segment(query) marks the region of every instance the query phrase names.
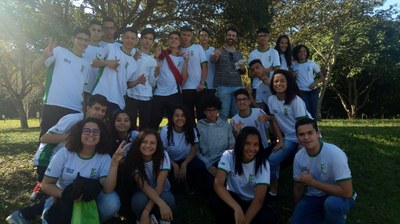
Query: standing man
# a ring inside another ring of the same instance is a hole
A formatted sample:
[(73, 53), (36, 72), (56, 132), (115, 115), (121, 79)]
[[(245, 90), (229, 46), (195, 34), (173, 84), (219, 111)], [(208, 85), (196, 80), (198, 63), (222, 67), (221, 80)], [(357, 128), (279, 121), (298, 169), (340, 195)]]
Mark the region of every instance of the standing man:
[(71, 50), (60, 46), (56, 46), (54, 39), (50, 41), (48, 46), (44, 50), (42, 56), (36, 59), (32, 66), (34, 72), (40, 70), (44, 65), (48, 68), (45, 83), (45, 94), (43, 98), (43, 109), (42, 118), (40, 126), (40, 138), (51, 127), (57, 123), (62, 116), (73, 113), (78, 113), (82, 111), (83, 95), (83, 87), (88, 75), (90, 67), (90, 62), (83, 58), (82, 59), (82, 54), (88, 45), (90, 35), (88, 29), (77, 28), (72, 35), (73, 46)]
[(221, 119), (227, 120), (229, 115), (229, 111), (231, 110), (233, 115), (237, 113), (237, 108), (235, 102), (234, 92), (242, 87), (242, 83), (241, 76), (246, 73), (246, 69), (244, 64), (243, 57), (240, 51), (236, 49), (235, 45), (238, 40), (238, 31), (234, 28), (228, 28), (226, 32), (225, 39), (225, 43), (223, 47), (216, 49), (214, 53), (211, 58), (212, 62), (215, 63), (215, 67), (216, 69), (214, 83), (217, 88), (218, 95), (222, 103), (222, 107), (220, 113)]
[(101, 67), (96, 79), (92, 92), (92, 94), (100, 94), (106, 97), (110, 103), (108, 107), (108, 115), (111, 120), (114, 114), (117, 110), (125, 109), (125, 101), (124, 96), (126, 95), (129, 81), (138, 81), (134, 79), (134, 74), (137, 69), (137, 63), (131, 54), (132, 50), (137, 45), (137, 31), (130, 27), (125, 29), (122, 39), (122, 47), (113, 44), (109, 44), (105, 46), (103, 51), (98, 54), (96, 59), (92, 62), (92, 66), (97, 67)]
[[(83, 58), (91, 62), (95, 59), (97, 54), (102, 50), (102, 46), (101, 48), (100, 43), (102, 36), (103, 32), (102, 29), (102, 25), (99, 21), (94, 20), (90, 22), (89, 26), (90, 38), (90, 42), (83, 54)], [(91, 66), (90, 69), (88, 76), (86, 82), (85, 80), (84, 89), (85, 99), (89, 96), (93, 88), (97, 73), (98, 73), (99, 69)]]
[[(259, 28), (256, 33), (257, 37), (257, 41), (258, 47), (251, 52), (250, 51), (248, 62), (258, 59), (261, 61), (265, 71), (269, 78), (273, 77), (272, 76), (274, 71), (278, 70), (280, 67), (280, 57), (278, 51), (271, 47), (269, 42), (270, 38), (269, 32), (267, 28)], [(253, 97), (256, 98), (256, 90), (258, 86), (262, 81), (257, 75), (250, 70), (248, 74), (252, 81), (252, 87)]]
[(215, 68), (215, 64), (211, 62), (211, 57), (215, 50), (215, 48), (211, 46), (210, 47), (208, 43), (209, 39), (209, 32), (207, 28), (202, 28), (199, 32), (198, 37), (199, 35), (199, 40), (200, 44), (205, 52), (208, 63), (207, 64), (207, 71), (206, 84), (207, 91), (209, 95), (214, 95), (216, 94), (216, 90), (214, 86)]
[[(188, 76), (182, 87), (182, 92), (183, 102), (188, 108), (191, 115), (191, 122), (195, 125), (195, 117), (199, 120), (205, 118), (205, 117), (199, 106), (201, 99), (205, 97), (207, 93), (206, 88), (207, 64), (208, 62), (205, 53), (202, 47), (198, 44), (192, 44), (193, 36), (193, 32), (192, 28), (188, 26), (183, 26), (180, 31), (181, 37), (181, 51), (185, 54), (189, 54)], [(196, 117), (195, 115), (194, 108), (196, 108)]]
[(352, 180), (351, 172), (348, 165), (348, 159), (345, 153), (335, 145), (323, 142), (320, 138), (320, 132), (318, 129), (316, 121), (308, 118), (304, 118), (296, 122), (295, 128), (298, 140), (303, 147), (296, 154), (293, 166), (293, 177), (295, 181), (293, 193), (294, 193), (295, 210), (291, 219), (291, 223), (315, 223), (344, 224), (346, 215), (354, 205), (356, 193), (353, 194)]
[(141, 55), (140, 59), (137, 60), (138, 68), (135, 74), (133, 79), (139, 81), (128, 84), (128, 88), (126, 100), (126, 109), (132, 117), (133, 124), (132, 125), (134, 129), (137, 129), (136, 124), (136, 120), (139, 115), (139, 129), (142, 130), (147, 128), (151, 128), (152, 102), (151, 100), (153, 96), (153, 89), (155, 86), (157, 78), (159, 74), (159, 67), (157, 62), (151, 54), (150, 50), (154, 43), (156, 36), (154, 29), (150, 28), (146, 28), (141, 31), (140, 46), (139, 51)]
[(107, 17), (103, 19), (103, 34), (102, 41), (100, 41), (100, 46), (103, 47), (107, 45), (108, 44), (114, 44), (118, 46), (121, 46), (121, 44), (115, 40), (115, 34), (117, 30), (115, 22), (111, 17)]
[(154, 92), (152, 122), (153, 124), (151, 128), (158, 129), (164, 115), (169, 116), (173, 109), (178, 104), (182, 104), (181, 84), (187, 79), (188, 73), (188, 67), (189, 55), (180, 56), (178, 52), (180, 45), (180, 32), (176, 31), (172, 31), (168, 36), (167, 45), (168, 43), (168, 49), (161, 52), (161, 53), (158, 57), (160, 64), (160, 72), (157, 81), (156, 88)]

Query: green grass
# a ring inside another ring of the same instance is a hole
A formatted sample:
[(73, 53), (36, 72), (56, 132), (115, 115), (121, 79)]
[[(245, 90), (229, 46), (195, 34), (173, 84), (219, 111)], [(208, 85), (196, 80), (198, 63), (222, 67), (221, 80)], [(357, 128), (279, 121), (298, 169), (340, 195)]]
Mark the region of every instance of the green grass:
[[(400, 120), (327, 120), (320, 123), (324, 140), (333, 143), (342, 148), (347, 153), (352, 172), (354, 189), (358, 192), (358, 196), (355, 207), (348, 216), (347, 223), (400, 223), (400, 192), (399, 188), (400, 158)], [(19, 121), (14, 120), (0, 121), (0, 224), (13, 211), (28, 204), (30, 192), (36, 180), (34, 167), (31, 162), (36, 150), (39, 130), (37, 120), (29, 120), (30, 129), (18, 129)], [(213, 223), (213, 218), (208, 210), (207, 197), (202, 192), (190, 197), (183, 193), (177, 193), (177, 209), (175, 213), (176, 223)], [(280, 200), (272, 204), (278, 214), (280, 223), (286, 223), (292, 211), (291, 194), (292, 181), (291, 176), (291, 168), (289, 167), (281, 171), (280, 192)]]

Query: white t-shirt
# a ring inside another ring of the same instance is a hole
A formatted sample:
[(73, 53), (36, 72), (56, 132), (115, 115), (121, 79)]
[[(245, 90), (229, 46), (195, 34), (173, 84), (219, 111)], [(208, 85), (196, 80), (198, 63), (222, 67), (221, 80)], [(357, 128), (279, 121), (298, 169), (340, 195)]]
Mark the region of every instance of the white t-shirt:
[(230, 124), (232, 128), (233, 131), (234, 129), (234, 122), (235, 124), (242, 123), (244, 128), (248, 126), (257, 128), (257, 129), (260, 133), (263, 142), (262, 143), (264, 148), (268, 147), (268, 134), (269, 122), (262, 122), (258, 121), (258, 117), (263, 114), (266, 114), (262, 109), (258, 108), (250, 108), (251, 110), (250, 115), (246, 117), (241, 117), (238, 112), (238, 114), (231, 118)]
[(286, 70), (287, 71), (289, 70), (287, 62), (285, 56), (285, 54), (280, 54), (280, 59), (281, 65), (280, 69)]
[[(88, 93), (89, 93), (92, 91), (99, 69), (98, 67), (94, 67), (90, 66), (90, 70), (86, 80), (84, 84), (84, 91)], [(99, 45), (89, 45), (85, 50), (83, 53), (83, 58), (84, 58), (90, 62), (91, 62), (95, 59), (97, 55), (102, 49), (103, 48)]]
[[(168, 126), (166, 126), (161, 129), (160, 134), (161, 140), (162, 138), (164, 149), (168, 152), (169, 156), (172, 161), (177, 161), (185, 159), (189, 154), (192, 147), (192, 145), (191, 144), (186, 142), (185, 132), (177, 132), (173, 129), (173, 141), (168, 141)], [(195, 141), (194, 139), (195, 144), (198, 143), (197, 131), (194, 128)]]
[(58, 46), (53, 49), (53, 55), (48, 58), (44, 61), (44, 64), (48, 69), (46, 76), (44, 104), (58, 106), (78, 111), (82, 111), (83, 95), (82, 97), (84, 83), (88, 75), (90, 67), (90, 62), (83, 58), (76, 55), (68, 49)]
[[(149, 160), (151, 161), (146, 161), (144, 165), (145, 166), (145, 170), (147, 177), (147, 181), (150, 186), (154, 188), (156, 187), (157, 183), (156, 184), (157, 178), (154, 174), (153, 164), (153, 160)], [(168, 173), (171, 169), (171, 165), (169, 156), (167, 152), (165, 150), (164, 153), (164, 159), (162, 163), (161, 165), (160, 163), (160, 171), (168, 171)], [(164, 191), (169, 191), (170, 189), (170, 183), (167, 177), (164, 187)], [(136, 170), (135, 173), (137, 173), (140, 171)]]
[[(340, 148), (335, 145), (327, 143), (321, 142), (321, 148), (319, 154), (315, 156), (310, 156), (304, 147), (296, 153), (293, 165), (293, 177), (295, 181), (299, 181), (300, 174), (308, 169), (311, 173), (314, 179), (323, 183), (334, 184), (338, 183), (338, 182), (351, 179), (351, 172), (348, 165), (348, 159), (346, 155)], [(308, 186), (305, 195), (310, 196), (323, 196), (328, 194), (320, 190), (310, 186)]]
[(270, 166), (268, 161), (266, 160), (264, 164), (260, 166), (260, 167), (256, 175), (255, 172), (255, 159), (247, 163), (242, 162), (243, 172), (240, 176), (235, 172), (235, 167), (234, 150), (226, 150), (223, 154), (217, 167), (227, 173), (227, 190), (235, 193), (239, 195), (241, 199), (248, 201), (254, 199), (255, 195), (255, 187), (258, 185), (264, 185), (269, 186), (270, 182)]
[(82, 177), (93, 179), (99, 179), (108, 176), (110, 168), (111, 162), (111, 157), (107, 154), (101, 154), (95, 153), (91, 158), (87, 159), (81, 158), (77, 153), (69, 151), (64, 147), (55, 154), (50, 163), (45, 173), (46, 176), (53, 178), (58, 178), (57, 186), (63, 189), (68, 185), (72, 183), (76, 177), (79, 172)]
[(181, 48), (181, 51), (185, 54), (189, 54), (190, 58), (189, 57), (188, 68), (188, 77), (182, 86), (182, 89), (197, 89), (200, 83), (201, 79), (202, 67), (202, 63), (207, 63), (207, 59), (203, 48), (198, 44), (192, 44), (192, 45), (186, 48)]
[(316, 74), (320, 73), (320, 69), (318, 65), (315, 62), (311, 61), (307, 61), (303, 63), (295, 63), (292, 65), (294, 73), (296, 74), (296, 82), (298, 86), (301, 91), (310, 91), (312, 90), (308, 87), (314, 82), (314, 73)]
[(101, 67), (95, 82), (94, 87), (92, 94), (100, 94), (106, 97), (108, 101), (117, 104), (121, 109), (125, 109), (125, 102), (124, 97), (127, 91), (127, 81), (133, 81), (134, 74), (137, 69), (137, 63), (132, 55), (125, 53), (121, 48), (116, 46), (117, 45), (109, 44), (105, 46), (103, 51), (97, 54), (97, 59), (115, 60), (119, 60), (119, 67), (115, 70), (107, 66)]
[(258, 103), (266, 103), (264, 104), (268, 105), (268, 99), (271, 95), (272, 97), (272, 93), (269, 85), (267, 85), (262, 82), (261, 82), (256, 89), (256, 97), (255, 102)]
[(205, 52), (208, 63), (207, 65), (208, 67), (207, 71), (207, 75), (206, 80), (208, 90), (209, 89), (215, 89), (214, 83), (215, 71), (215, 64), (211, 62), (211, 57), (214, 53), (215, 49), (214, 47), (209, 47)]
[(154, 71), (157, 64), (157, 63), (153, 56), (142, 52), (141, 57), (137, 62), (138, 67), (132, 79), (135, 80), (139, 78), (143, 73), (146, 79), (146, 83), (143, 85), (144, 84), (139, 84), (127, 90), (127, 95), (132, 98), (139, 100), (147, 101), (150, 100), (153, 95), (153, 87), (154, 87), (156, 83), (156, 79), (154, 76)]
[[(255, 59), (259, 59), (262, 63), (262, 65), (266, 68), (273, 67), (277, 67), (281, 65), (278, 51), (273, 48), (270, 48), (266, 51), (262, 52), (257, 49), (255, 49), (251, 52), (250, 52), (248, 60), (249, 63)], [(256, 89), (259, 84), (261, 83), (261, 79), (257, 78), (252, 78), (252, 89)], [(272, 70), (269, 75), (269, 78), (271, 78), (273, 74)]]
[(298, 143), (297, 137), (296, 135), (295, 124), (298, 119), (304, 117), (313, 118), (308, 111), (304, 102), (299, 96), (296, 96), (289, 105), (285, 105), (285, 100), (279, 100), (276, 95), (272, 95), (268, 101), (268, 105), (270, 112), (275, 118), (281, 130), (284, 134), (286, 139), (290, 140), (290, 141)]
[[(166, 59), (163, 59), (160, 66), (159, 76), (158, 77), (156, 87), (154, 94), (154, 95), (163, 96), (167, 96), (172, 95), (178, 92), (178, 88), (177, 83), (173, 74), (169, 67), (167, 62)], [(170, 55), (171, 59), (179, 71), (182, 76), (184, 64), (184, 58), (180, 56), (176, 56)]]
[[(63, 147), (65, 142), (60, 142), (62, 143), (54, 144), (40, 143), (40, 144), (34, 156), (33, 163), (36, 166), (47, 166), (50, 160), (59, 149)], [(60, 134), (64, 134), (69, 133), (70, 130), (73, 125), (84, 119), (84, 114), (82, 113), (76, 113), (72, 114), (69, 114), (64, 116), (59, 120), (57, 124), (50, 128), (47, 132), (49, 133)]]

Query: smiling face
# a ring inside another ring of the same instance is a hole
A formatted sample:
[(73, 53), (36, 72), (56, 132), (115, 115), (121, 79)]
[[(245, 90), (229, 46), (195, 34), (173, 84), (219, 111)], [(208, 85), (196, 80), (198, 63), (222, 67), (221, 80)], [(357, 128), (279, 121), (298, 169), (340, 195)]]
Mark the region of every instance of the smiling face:
[(243, 94), (239, 94), (238, 96), (237, 94), (235, 101), (236, 99), (236, 104), (239, 111), (245, 111), (249, 109), (250, 107), (251, 102), (250, 101), (249, 97)]
[(74, 36), (73, 41), (73, 46), (72, 50), (75, 54), (80, 55), (81, 55), (88, 46), (90, 39), (89, 35), (85, 33), (78, 33), (78, 34)]
[(156, 151), (157, 147), (157, 140), (156, 136), (152, 134), (147, 134), (149, 135), (146, 135), (141, 143), (139, 148), (143, 158), (146, 161), (148, 161), (152, 159), (152, 157)]
[(126, 32), (125, 32), (122, 38), (122, 41), (124, 50), (128, 51), (128, 53), (130, 53), (132, 49), (136, 47), (137, 43), (137, 34), (133, 32), (128, 31)]
[(115, 124), (114, 122), (115, 128), (116, 130), (121, 133), (124, 133), (128, 132), (131, 127), (131, 121), (129, 115), (125, 113), (120, 113), (116, 116), (115, 120)]
[(320, 132), (315, 130), (312, 124), (306, 124), (299, 126), (297, 129), (297, 137), (299, 141), (300, 144), (303, 145), (310, 154), (314, 154), (319, 152), (320, 144), (319, 138), (320, 136)]
[(243, 162), (247, 163), (254, 159), (259, 150), (259, 144), (260, 144), (258, 136), (253, 134), (249, 134), (246, 138), (245, 140), (243, 152)]
[(282, 39), (281, 37), (279, 44), (279, 48), (281, 52), (286, 52), (286, 51), (288, 48), (289, 42), (287, 38), (283, 37)]
[(178, 49), (180, 45), (180, 37), (176, 34), (171, 34), (168, 38), (168, 47), (171, 49)]
[(82, 146), (85, 148), (93, 148), (93, 150), (98, 143), (99, 143), (101, 135), (101, 132), (98, 125), (96, 123), (92, 122), (89, 122), (85, 124), (82, 130), (81, 138)]
[(174, 110), (173, 117), (173, 124), (176, 131), (180, 131), (183, 130), (184, 126), (186, 122), (186, 118), (184, 114), (184, 111), (178, 108)]
[(286, 78), (283, 74), (279, 73), (278, 73), (273, 76), (273, 88), (276, 92), (278, 94), (285, 94), (285, 93), (287, 89), (287, 80)]
[(257, 42), (260, 47), (264, 47), (268, 45), (269, 39), (269, 34), (267, 33), (259, 32), (261, 33), (257, 34)]
[(237, 32), (233, 31), (234, 30), (230, 30), (228, 31), (227, 32), (225, 37), (225, 41), (228, 46), (234, 46), (236, 44), (237, 40)]
[(301, 47), (298, 52), (298, 58), (299, 62), (303, 62), (307, 60), (307, 52), (306, 48), (302, 47)]

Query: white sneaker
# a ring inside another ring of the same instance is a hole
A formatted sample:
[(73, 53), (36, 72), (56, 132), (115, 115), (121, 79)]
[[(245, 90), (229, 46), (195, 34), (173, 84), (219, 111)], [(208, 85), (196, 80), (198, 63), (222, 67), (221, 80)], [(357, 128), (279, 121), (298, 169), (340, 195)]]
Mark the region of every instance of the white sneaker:
[(160, 219), (159, 224), (169, 224), (172, 222), (168, 221), (161, 220)]
[(31, 224), (31, 222), (23, 217), (20, 211), (18, 210), (14, 212), (6, 218), (6, 221), (10, 224)]

